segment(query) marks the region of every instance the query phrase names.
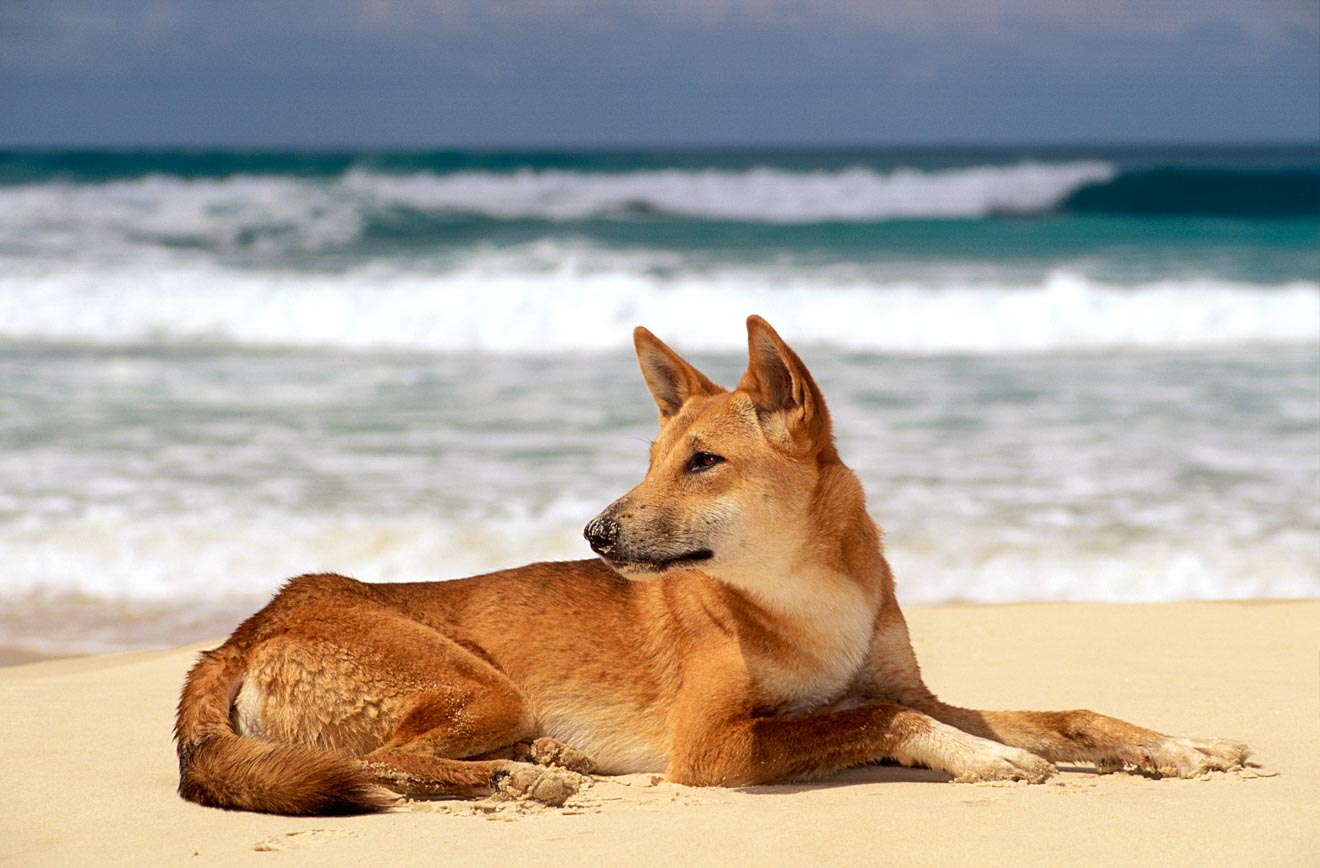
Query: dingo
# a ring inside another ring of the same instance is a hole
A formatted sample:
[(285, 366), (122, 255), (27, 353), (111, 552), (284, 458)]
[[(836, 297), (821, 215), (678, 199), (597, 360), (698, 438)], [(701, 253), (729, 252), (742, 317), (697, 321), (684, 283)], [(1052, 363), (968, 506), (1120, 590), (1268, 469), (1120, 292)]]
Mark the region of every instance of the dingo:
[(732, 393), (716, 385), (642, 327), (634, 335), (642, 374), (659, 409), (660, 429), (644, 480), (586, 525), (585, 535), (600, 559), (534, 565), (455, 581), (371, 585), (333, 574), (297, 577), (191, 670), (182, 693), (175, 727), (182, 797), (205, 805), (292, 814), (378, 810), (397, 798), (500, 793), (559, 805), (578, 788), (581, 773), (661, 772), (683, 784), (737, 786), (822, 776), (846, 767), (886, 760), (944, 771), (957, 781), (1046, 780), (1060, 761), (1084, 761), (1104, 772), (1130, 767), (1147, 774), (1185, 776), (1240, 767), (1249, 750), (1238, 742), (1176, 738), (1092, 712), (974, 711), (942, 703), (923, 683), (876, 526), (867, 511), (860, 482), (837, 455), (825, 401), (802, 361), (763, 319), (750, 317), (748, 370)]

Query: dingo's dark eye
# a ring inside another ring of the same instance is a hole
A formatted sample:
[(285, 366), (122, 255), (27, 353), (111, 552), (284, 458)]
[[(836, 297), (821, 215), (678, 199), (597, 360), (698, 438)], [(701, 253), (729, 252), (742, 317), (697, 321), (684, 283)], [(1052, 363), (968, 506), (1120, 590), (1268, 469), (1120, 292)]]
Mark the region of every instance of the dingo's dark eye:
[(714, 466), (724, 462), (724, 458), (716, 454), (705, 452), (697, 452), (691, 458), (688, 463), (688, 472), (702, 472), (709, 469)]

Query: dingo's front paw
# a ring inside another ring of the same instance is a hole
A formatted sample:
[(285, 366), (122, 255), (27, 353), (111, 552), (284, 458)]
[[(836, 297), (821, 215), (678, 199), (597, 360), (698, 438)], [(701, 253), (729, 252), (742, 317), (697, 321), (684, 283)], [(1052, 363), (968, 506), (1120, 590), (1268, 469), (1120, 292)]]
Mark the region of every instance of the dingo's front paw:
[(1189, 778), (1216, 771), (1225, 772), (1241, 768), (1250, 754), (1250, 750), (1245, 744), (1221, 739), (1199, 739), (1168, 737), (1154, 743), (1124, 748), (1113, 757), (1097, 763), (1097, 771), (1103, 774), (1114, 772), (1130, 766), (1138, 772), (1156, 776)]
[(979, 751), (954, 768), (949, 769), (954, 782), (963, 783), (993, 781), (1025, 781), (1029, 783), (1041, 783), (1054, 775), (1057, 769), (1050, 761), (1024, 750), (992, 743), (993, 749)]
[(1054, 775), (1057, 770), (1049, 760), (1028, 751), (974, 735), (934, 720), (927, 722), (931, 730), (922, 737), (914, 738), (902, 745), (903, 750), (895, 753), (893, 757), (906, 765), (918, 764), (947, 772), (955, 782), (964, 783), (994, 781), (1024, 781), (1030, 783), (1041, 783)]
[(495, 798), (520, 801), (533, 801), (556, 807), (562, 806), (568, 798), (577, 793), (589, 780), (584, 776), (570, 770), (554, 766), (542, 766), (526, 764), (516, 764), (512, 769), (497, 771), (492, 780)]

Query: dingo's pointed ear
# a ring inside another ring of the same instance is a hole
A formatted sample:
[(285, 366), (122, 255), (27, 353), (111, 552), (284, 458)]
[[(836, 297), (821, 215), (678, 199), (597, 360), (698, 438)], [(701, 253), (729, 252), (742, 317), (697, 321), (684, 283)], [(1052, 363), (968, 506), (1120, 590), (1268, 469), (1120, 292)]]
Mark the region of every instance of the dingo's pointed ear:
[(660, 421), (662, 425), (678, 412), (688, 398), (700, 395), (714, 395), (727, 390), (714, 383), (643, 327), (639, 326), (634, 330), (634, 340), (640, 368), (649, 389), (659, 409)]
[(753, 314), (747, 321), (749, 352), (749, 366), (738, 386), (738, 390), (749, 392), (764, 418), (780, 420), (782, 431), (796, 445), (833, 454), (831, 423), (822, 394), (802, 361), (765, 320)]

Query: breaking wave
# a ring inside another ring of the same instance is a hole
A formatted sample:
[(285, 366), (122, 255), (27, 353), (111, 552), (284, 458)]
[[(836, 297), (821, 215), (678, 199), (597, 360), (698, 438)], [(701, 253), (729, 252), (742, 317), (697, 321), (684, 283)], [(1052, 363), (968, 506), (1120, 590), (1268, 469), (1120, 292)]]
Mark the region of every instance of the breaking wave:
[(1083, 186), (1112, 178), (1117, 170), (1104, 161), (1055, 164), (1029, 163), (934, 170), (849, 168), (833, 171), (795, 171), (766, 167), (735, 170), (657, 169), (617, 173), (522, 169), (514, 171), (393, 174), (354, 168), (339, 176), (307, 178), (289, 175), (236, 175), (219, 178), (190, 178), (161, 174), (93, 183), (57, 180), (0, 187), (0, 241), (21, 242), (71, 235), (84, 240), (159, 241), (206, 246), (232, 245), (254, 235), (294, 235), (316, 250), (354, 242), (369, 230), (378, 236), (410, 236), (427, 229), (426, 216), (462, 214), (502, 219), (572, 220), (669, 216), (703, 220), (772, 223), (871, 222), (905, 218), (974, 218), (997, 214), (1026, 214), (1050, 211)]
[(440, 274), (369, 265), (341, 273), (228, 269), (207, 261), (0, 275), (0, 340), (101, 344), (192, 343), (436, 352), (557, 353), (626, 348), (634, 324), (683, 335), (686, 346), (697, 349), (737, 350), (742, 319), (751, 311), (791, 326), (797, 342), (851, 351), (913, 353), (961, 352), (1002, 353), (1117, 347), (1188, 348), (1244, 344), (1314, 342), (1320, 335), (1320, 286), (1300, 281), (1268, 286), (1210, 279), (1165, 280), (1133, 285), (1110, 284), (1062, 269), (1031, 283), (942, 280), (932, 283), (877, 280), (825, 270), (729, 268), (667, 273), (624, 263), (586, 267), (570, 255), (548, 257), (556, 265), (536, 271), (521, 258), (492, 253)]

